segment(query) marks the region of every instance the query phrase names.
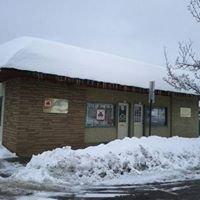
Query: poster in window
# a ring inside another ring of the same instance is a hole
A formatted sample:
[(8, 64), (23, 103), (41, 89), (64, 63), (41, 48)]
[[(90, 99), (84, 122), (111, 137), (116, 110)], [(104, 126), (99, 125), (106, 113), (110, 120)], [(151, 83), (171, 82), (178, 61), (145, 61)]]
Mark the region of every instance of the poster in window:
[(126, 115), (127, 109), (125, 105), (120, 105), (119, 108), (119, 122), (126, 122)]
[(105, 119), (105, 110), (103, 109), (97, 109), (96, 118), (98, 121), (104, 121)]
[(86, 126), (89, 127), (110, 127), (114, 126), (114, 106), (113, 104), (95, 103), (87, 103), (86, 121)]
[(44, 100), (43, 111), (46, 113), (64, 113), (64, 114), (68, 113), (68, 100), (64, 99), (57, 99), (53, 98), (49, 98)]

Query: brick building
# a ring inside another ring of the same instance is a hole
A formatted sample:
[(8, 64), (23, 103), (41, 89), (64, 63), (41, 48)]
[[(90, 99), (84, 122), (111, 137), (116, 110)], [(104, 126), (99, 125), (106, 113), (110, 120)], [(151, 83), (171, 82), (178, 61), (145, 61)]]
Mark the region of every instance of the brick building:
[[(32, 38), (21, 38), (8, 43), (3, 46), (4, 50), (0, 49), (0, 63), (1, 67), (0, 76), (1, 85), (0, 89), (1, 117), (1, 136), (3, 145), (20, 156), (30, 156), (46, 150), (69, 145), (75, 148), (79, 148), (104, 142), (108, 142), (114, 139), (134, 136), (139, 137), (144, 136), (148, 136), (149, 109), (148, 98), (148, 89), (144, 87), (151, 80), (155, 80), (157, 85), (156, 94), (156, 101), (153, 107), (152, 114), (152, 134), (167, 137), (175, 136), (192, 137), (197, 137), (199, 132), (198, 106), (199, 98), (197, 95), (178, 92), (168, 86), (162, 79), (164, 73), (163, 69), (142, 63), (133, 62), (128, 59), (121, 58), (87, 50), (83, 50), (79, 48)], [(113, 69), (109, 71), (109, 66)]]

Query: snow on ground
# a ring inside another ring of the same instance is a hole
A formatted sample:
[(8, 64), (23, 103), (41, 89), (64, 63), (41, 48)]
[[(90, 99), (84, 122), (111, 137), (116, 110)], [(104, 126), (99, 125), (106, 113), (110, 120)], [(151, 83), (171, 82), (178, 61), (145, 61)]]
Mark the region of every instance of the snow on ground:
[(5, 160), (0, 160), (0, 177), (8, 177), (15, 173), (20, 169), (24, 167), (23, 165), (16, 161), (17, 162), (12, 162)]
[(17, 200), (57, 200), (57, 198), (45, 197), (37, 196), (39, 195), (32, 196), (28, 195), (30, 196), (22, 196), (17, 198)]
[(183, 178), (188, 174), (190, 178), (194, 178), (199, 174), (200, 164), (200, 138), (196, 138), (190, 139), (177, 137), (167, 138), (153, 136), (148, 138), (144, 137), (139, 139), (134, 137), (121, 140), (118, 139), (107, 144), (106, 145), (102, 144), (93, 147), (89, 147), (85, 149), (73, 150), (69, 147), (58, 148), (52, 151), (48, 151), (32, 157), (31, 161), (27, 165), (27, 166), (14, 175), (13, 178), (23, 181), (42, 183), (55, 183), (71, 185), (98, 184), (117, 184), (121, 182), (123, 184), (140, 183), (162, 181), (179, 180)]
[(18, 158), (17, 158), (15, 153), (11, 153), (11, 152), (1, 145), (0, 146), (0, 177), (7, 177), (11, 175), (20, 169), (23, 168), (23, 165), (18, 162)]
[(8, 158), (12, 157), (16, 157), (17, 156), (13, 153), (12, 153), (4, 147), (5, 146), (0, 145), (0, 159)]

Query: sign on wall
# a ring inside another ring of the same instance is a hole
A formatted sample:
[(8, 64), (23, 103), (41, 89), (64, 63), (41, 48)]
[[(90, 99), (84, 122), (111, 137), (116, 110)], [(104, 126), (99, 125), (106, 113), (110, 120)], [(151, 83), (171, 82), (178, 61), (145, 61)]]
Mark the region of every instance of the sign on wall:
[(191, 108), (181, 107), (180, 110), (180, 117), (191, 117)]
[(49, 98), (44, 100), (43, 111), (47, 113), (68, 113), (68, 100), (64, 99), (57, 99), (53, 98)]
[(103, 109), (97, 109), (96, 118), (98, 121), (102, 121), (105, 120), (105, 110)]

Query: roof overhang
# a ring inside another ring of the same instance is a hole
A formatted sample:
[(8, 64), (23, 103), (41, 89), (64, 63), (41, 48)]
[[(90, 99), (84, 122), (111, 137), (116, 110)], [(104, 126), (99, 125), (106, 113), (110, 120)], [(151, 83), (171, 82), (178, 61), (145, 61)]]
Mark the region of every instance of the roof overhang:
[[(0, 67), (0, 82), (4, 82), (11, 79), (22, 78), (29, 78), (37, 80), (44, 80), (54, 82), (60, 82), (65, 83), (71, 85), (75, 85), (83, 87), (99, 88), (103, 89), (116, 90), (121, 91), (132, 92), (148, 94), (148, 89), (146, 88), (131, 86), (116, 84), (105, 82), (91, 80), (87, 79), (73, 78), (65, 76), (55, 75), (57, 74), (51, 74), (40, 72), (34, 71), (24, 70), (13, 68), (2, 67), (1, 69)], [(156, 90), (155, 93), (157, 95), (170, 96), (172, 95), (181, 96), (200, 97), (200, 95), (191, 94), (180, 92), (176, 92), (161, 90)]]

